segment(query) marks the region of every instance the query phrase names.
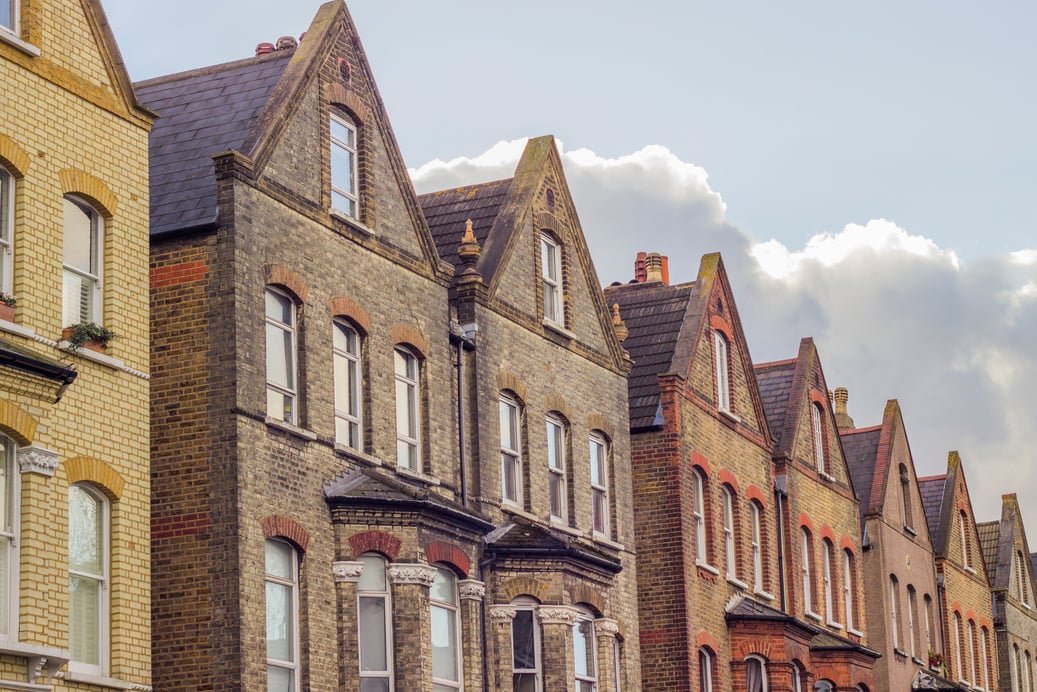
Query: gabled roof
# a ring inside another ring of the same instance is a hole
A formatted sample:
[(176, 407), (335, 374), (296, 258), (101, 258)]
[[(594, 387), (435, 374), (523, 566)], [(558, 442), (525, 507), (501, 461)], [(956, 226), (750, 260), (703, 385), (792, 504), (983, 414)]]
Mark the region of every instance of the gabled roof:
[(426, 218), (440, 257), (455, 267), (459, 266), (460, 262), (457, 252), (467, 220), (472, 220), (473, 232), (480, 247), (486, 244), (486, 239), (511, 186), (511, 178), (418, 195), (418, 199)]
[(935, 553), (937, 544), (947, 475), (941, 474), (918, 479), (919, 490), (921, 494), (923, 506), (925, 512), (927, 524)]
[(862, 523), (868, 511), (877, 472), (877, 455), (882, 426), (873, 427), (842, 431), (840, 435), (855, 491), (860, 499), (860, 511)]
[(497, 528), (485, 537), (486, 552), (498, 556), (506, 556), (542, 560), (552, 559), (583, 563), (614, 574), (622, 571), (622, 564), (616, 556), (607, 553), (588, 541), (529, 521), (521, 517), (512, 517), (509, 522)]
[[(991, 587), (997, 589), (1008, 589), (1013, 582), (1013, 570), (1016, 564), (1014, 559), (1016, 539), (1021, 540), (1023, 556), (1029, 555), (1029, 548), (1017, 496), (1013, 493), (1002, 495), (1002, 509), (1000, 521), (986, 522), (977, 526)], [(1018, 566), (1026, 571), (1025, 579), (1032, 579), (1032, 566), (1026, 565), (1027, 560)]]
[[(813, 361), (818, 359), (815, 345), (811, 337), (802, 338), (797, 356), (789, 360), (753, 365), (757, 380), (762, 381), (760, 392), (764, 399), (770, 431), (776, 440), (776, 452), (791, 454), (795, 443), (795, 436), (798, 431), (800, 416), (804, 414), (803, 400), (810, 383), (807, 380)], [(816, 365), (820, 371), (820, 362)]]
[(217, 219), (216, 185), (212, 155), (231, 150), (241, 150), (257, 119), (295, 51), (288, 49), (253, 58), (147, 80), (136, 85), (138, 97), (161, 116), (152, 129), (149, 148), (150, 162), (151, 236), (159, 236), (167, 232), (214, 224)]
[(988, 574), (992, 575), (991, 582), (992, 587), (998, 587), (998, 548), (1000, 529), (1000, 521), (992, 521), (987, 522), (977, 523), (976, 527), (980, 542), (981, 550)]
[(788, 408), (788, 401), (796, 366), (796, 359), (786, 360), (754, 365), (754, 369), (766, 415), (772, 432), (776, 433), (784, 429), (785, 421)]
[[(960, 480), (969, 503), (968, 512), (972, 525), (976, 526), (975, 516), (961, 458), (957, 451), (951, 451), (948, 455), (947, 474), (918, 479), (926, 514), (934, 556), (942, 559), (948, 556), (953, 533), (954, 519), (958, 512), (958, 506), (955, 500), (955, 492)], [(985, 578), (990, 578), (984, 561), (982, 571)], [(977, 560), (973, 560), (971, 566), (978, 569)], [(977, 533), (973, 538), (978, 546), (979, 537)]]

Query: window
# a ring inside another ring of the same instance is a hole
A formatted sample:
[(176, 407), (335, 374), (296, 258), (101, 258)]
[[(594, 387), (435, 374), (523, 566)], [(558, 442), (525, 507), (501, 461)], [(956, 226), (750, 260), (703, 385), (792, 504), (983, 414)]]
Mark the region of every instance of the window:
[(516, 615), (512, 620), (512, 646), (513, 688), (514, 692), (542, 692), (542, 682), (541, 631), (534, 613), (535, 602), (523, 599), (517, 603)]
[(924, 597), (925, 619), (925, 630), (926, 642), (928, 650), (935, 650), (934, 642), (932, 634), (934, 630), (933, 615), (933, 604), (931, 596), (927, 594)]
[(266, 318), (267, 414), (270, 418), (290, 423), (296, 423), (297, 374), (296, 369), (297, 340), (296, 331), (296, 307), (294, 301), (284, 292), (268, 287), (265, 292)]
[(597, 692), (597, 651), (593, 623), (593, 615), (581, 607), (579, 616), (573, 626), (573, 638), (575, 673), (575, 692)]
[(792, 674), (793, 692), (804, 692), (803, 682), (804, 680), (804, 669), (797, 663), (792, 663)]
[(976, 653), (974, 648), (975, 628), (974, 621), (970, 619), (967, 623), (966, 649), (968, 654), (969, 676), (968, 680), (973, 683), (976, 681)]
[(1025, 660), (1023, 666), (1024, 676), (1024, 689), (1028, 692), (1033, 692), (1031, 673), (1031, 656), (1029, 651), (1027, 649), (1024, 656)]
[(900, 502), (903, 521), (903, 524), (906, 529), (911, 529), (913, 525), (911, 513), (910, 490), (910, 484), (908, 471), (906, 465), (900, 464), (899, 468), (900, 490)]
[(549, 234), (543, 233), (540, 238), (541, 242), (541, 266), (543, 293), (544, 319), (557, 324), (564, 324), (562, 275), (561, 254), (559, 245)]
[(980, 651), (982, 679), (982, 687), (985, 689), (990, 689), (989, 663), (988, 654), (988, 633), (986, 627), (981, 627), (980, 632)]
[(814, 692), (834, 692), (834, 687), (832, 683), (826, 680), (822, 680), (815, 683), (814, 688)]
[(461, 689), (460, 666), (460, 630), (456, 576), (447, 568), (439, 567), (430, 591), (432, 664), (433, 692), (444, 692)]
[(500, 441), (501, 485), (502, 501), (516, 505), (522, 505), (522, 466), (519, 404), (515, 398), (507, 394), (502, 394), (499, 401)]
[(848, 549), (844, 549), (843, 554), (843, 589), (844, 611), (845, 622), (847, 630), (853, 630), (855, 626), (854, 609), (854, 588), (855, 584), (852, 553)]
[(332, 114), (330, 120), (331, 149), (330, 153), (331, 167), (332, 209), (343, 212), (351, 217), (357, 218), (357, 128), (345, 118), (336, 114)]
[(103, 220), (96, 210), (78, 198), (64, 197), (63, 300), (62, 319), (65, 326), (86, 322), (101, 322), (101, 297), (103, 233)]
[(699, 679), (699, 692), (713, 692), (713, 684), (712, 657), (710, 652), (704, 648), (698, 649)]
[(765, 662), (760, 658), (756, 656), (750, 656), (745, 659), (746, 667), (746, 688), (747, 692), (766, 692), (767, 688), (767, 679)]
[(722, 411), (730, 412), (729, 368), (728, 353), (728, 340), (721, 331), (715, 330), (714, 335), (716, 380), (717, 388), (717, 408)]
[(960, 614), (955, 613), (952, 621), (953, 625), (953, 635), (955, 659), (956, 680), (964, 680), (964, 676), (962, 658), (961, 636), (962, 636), (961, 618)]
[(815, 464), (818, 471), (823, 474), (826, 473), (825, 448), (823, 422), (823, 411), (819, 405), (815, 403), (811, 406), (814, 455)]
[(696, 562), (700, 564), (707, 564), (707, 536), (706, 532), (704, 490), (705, 483), (702, 470), (696, 467), (692, 470), (693, 484), (693, 517), (695, 528), (695, 538)]
[[(0, 290), (11, 293), (13, 289), (13, 241), (12, 243), (14, 216), (14, 179), (4, 167), (0, 164)], [(12, 26), (4, 23), (4, 11), (5, 3), (9, 4), (13, 0), (0, 0), (0, 26)]]
[(400, 467), (419, 472), (421, 468), (420, 441), (420, 420), (419, 387), (420, 365), (414, 354), (403, 348), (397, 347), (394, 354), (395, 370), (396, 404), (397, 422), (397, 462)]
[(4, 29), (16, 34), (18, 33), (18, 22), (19, 0), (0, 0), (0, 29)]
[(361, 425), (361, 410), (362, 402), (360, 362), (360, 338), (358, 332), (350, 325), (340, 320), (335, 320), (333, 328), (333, 345), (335, 402), (336, 442), (357, 450), (362, 450)]
[(277, 539), (267, 539), (265, 543), (266, 623), (268, 692), (295, 692), (299, 689), (298, 674), (299, 631), (298, 626), (298, 562), (295, 549), (285, 541)]
[(908, 605), (907, 613), (908, 623), (908, 653), (913, 657), (917, 657), (917, 646), (916, 648), (917, 632), (916, 601), (916, 591), (912, 584), (907, 585)]
[(374, 554), (364, 554), (358, 559), (363, 565), (362, 573), (357, 585), (358, 601), (358, 628), (360, 688), (365, 692), (389, 692), (393, 689), (392, 662), (391, 615), (392, 611), (386, 575), (386, 561), (381, 556)]
[(104, 676), (107, 664), (108, 626), (109, 513), (107, 500), (98, 492), (84, 484), (72, 484), (69, 489), (69, 620), (70, 668), (77, 672)]
[(761, 506), (755, 502), (750, 502), (751, 548), (753, 588), (755, 592), (760, 592), (764, 591), (761, 531)]
[(0, 436), (0, 504), (0, 571), (0, 638), (17, 639), (18, 585), (19, 553), (17, 549), (19, 534), (20, 502), (19, 475), (15, 466), (15, 453), (16, 447), (14, 441), (4, 436)]
[(548, 415), (546, 423), (549, 482), (550, 517), (564, 522), (567, 518), (566, 449), (566, 428), (564, 422), (556, 416)]
[(622, 692), (622, 668), (621, 664), (622, 660), (622, 648), (620, 639), (616, 636), (613, 640), (613, 669), (615, 692)]
[(1026, 559), (1021, 551), (1016, 551), (1016, 563), (1018, 590), (1020, 600), (1024, 606), (1029, 606), (1031, 598), (1029, 583), (1029, 578), (1026, 567)]
[(890, 607), (890, 619), (892, 638), (894, 648), (900, 648), (901, 646), (898, 616), (899, 586), (898, 579), (891, 574), (889, 579)]
[(608, 536), (610, 529), (609, 517), (608, 464), (608, 456), (607, 443), (604, 437), (598, 433), (591, 433), (589, 441), (592, 503), (592, 528), (594, 532)]
[(832, 554), (833, 548), (830, 542), (826, 538), (822, 542), (822, 571), (825, 605), (825, 612), (829, 624), (835, 624), (836, 620), (836, 616), (834, 608), (832, 559)]
[(725, 555), (725, 574), (728, 579), (737, 580), (737, 563), (735, 549), (734, 520), (734, 500), (731, 489), (726, 485), (722, 485), (721, 490)]
[(963, 509), (959, 513), (959, 537), (962, 556), (962, 564), (967, 569), (971, 569), (971, 559), (969, 541), (968, 542), (966, 523), (967, 525), (967, 515)]
[(812, 555), (811, 536), (809, 531), (805, 527), (801, 527), (801, 570), (804, 610), (805, 613), (813, 613), (813, 600), (812, 561)]

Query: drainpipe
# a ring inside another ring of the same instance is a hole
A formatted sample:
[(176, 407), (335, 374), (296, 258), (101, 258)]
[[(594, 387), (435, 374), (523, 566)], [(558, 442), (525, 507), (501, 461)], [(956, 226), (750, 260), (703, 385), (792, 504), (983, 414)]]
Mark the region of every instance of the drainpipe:
[(457, 391), (458, 440), (459, 446), (459, 464), (462, 506), (468, 508), (467, 466), (465, 446), (466, 442), (466, 436), (464, 410), (464, 377), (463, 350), (475, 350), (475, 337), (478, 331), (477, 324), (471, 323), (463, 326), (452, 320), (449, 325), (451, 339), (456, 345), (456, 359), (454, 365), (456, 369)]
[(782, 612), (788, 613), (788, 608), (785, 578), (785, 545), (783, 516), (784, 512), (784, 501), (787, 497), (787, 475), (775, 476), (774, 488), (776, 515), (776, 528), (778, 547), (779, 598)]

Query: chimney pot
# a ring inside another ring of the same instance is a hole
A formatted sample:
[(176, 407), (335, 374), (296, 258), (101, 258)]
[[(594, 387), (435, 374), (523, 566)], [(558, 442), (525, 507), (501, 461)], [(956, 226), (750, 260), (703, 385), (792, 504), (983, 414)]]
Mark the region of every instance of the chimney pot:
[(296, 48), (298, 44), (295, 38), (291, 36), (282, 36), (277, 40), (276, 47), (277, 50), (284, 50)]
[(646, 282), (663, 282), (663, 260), (661, 255), (655, 252), (646, 254), (645, 260)]
[(645, 268), (645, 260), (647, 252), (639, 252), (636, 257), (635, 262), (635, 275), (634, 279), (636, 283), (644, 283), (647, 279)]
[(267, 42), (263, 42), (256, 45), (255, 54), (257, 56), (268, 54), (274, 52), (275, 48), (274, 44)]

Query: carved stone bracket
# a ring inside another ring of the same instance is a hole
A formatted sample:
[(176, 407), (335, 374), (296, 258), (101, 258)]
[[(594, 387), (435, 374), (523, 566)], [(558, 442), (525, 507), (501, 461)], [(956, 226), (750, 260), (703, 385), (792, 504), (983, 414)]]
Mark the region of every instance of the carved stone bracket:
[(488, 610), (489, 615), (492, 621), (499, 622), (510, 622), (516, 616), (518, 609), (516, 606), (510, 605), (491, 605)]
[(418, 563), (409, 564), (398, 563), (389, 565), (387, 571), (390, 581), (395, 584), (416, 584), (427, 587), (431, 587), (434, 582), (438, 569), (432, 566)]
[(459, 595), (461, 600), (482, 601), (485, 596), (485, 586), (484, 582), (472, 579), (464, 580), (458, 582), (458, 587)]
[(350, 582), (355, 583), (359, 581), (363, 571), (363, 563), (358, 561), (338, 561), (332, 563), (333, 576), (336, 583)]
[(21, 473), (35, 473), (49, 477), (53, 476), (58, 464), (58, 453), (35, 445), (30, 445), (19, 448), (17, 456)]
[(547, 625), (556, 624), (572, 626), (577, 621), (580, 611), (573, 607), (561, 605), (543, 605), (536, 608), (537, 615), (541, 623)]
[(594, 620), (594, 631), (597, 636), (616, 636), (619, 631), (619, 626), (617, 620), (606, 618), (599, 618)]

